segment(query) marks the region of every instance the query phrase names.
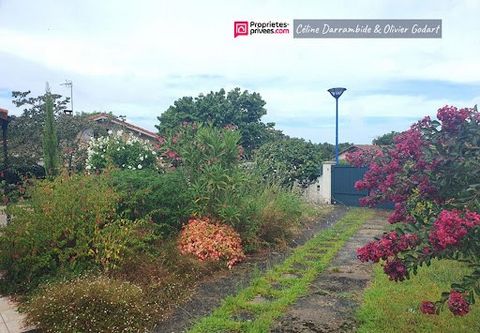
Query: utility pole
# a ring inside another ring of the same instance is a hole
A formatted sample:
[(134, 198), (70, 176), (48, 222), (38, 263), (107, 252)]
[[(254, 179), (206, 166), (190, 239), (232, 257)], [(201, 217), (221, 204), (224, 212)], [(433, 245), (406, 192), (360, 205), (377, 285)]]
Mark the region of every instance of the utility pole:
[(66, 110), (69, 113), (73, 115), (73, 82), (70, 80), (65, 80), (65, 83), (60, 84), (67, 87), (70, 87), (70, 98), (71, 110), (69, 112)]

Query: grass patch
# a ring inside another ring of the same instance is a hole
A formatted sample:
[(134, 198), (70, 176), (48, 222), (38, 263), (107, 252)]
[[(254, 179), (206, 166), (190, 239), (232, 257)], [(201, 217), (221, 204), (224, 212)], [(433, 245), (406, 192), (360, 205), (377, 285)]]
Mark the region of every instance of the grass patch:
[[(226, 297), (221, 306), (210, 315), (199, 320), (189, 332), (194, 333), (235, 332), (261, 333), (269, 331), (275, 319), (281, 316), (290, 304), (294, 303), (299, 297), (307, 293), (310, 285), (320, 272), (324, 271), (328, 265), (347, 240), (356, 233), (363, 223), (373, 215), (373, 211), (364, 209), (352, 209), (339, 221), (333, 226), (321, 232), (302, 246), (298, 247), (284, 262), (275, 266), (251, 282), (250, 286), (242, 290), (235, 296)], [(239, 320), (242, 313), (249, 313), (249, 320)], [(314, 259), (317, 252), (325, 251), (318, 259)]]
[(406, 281), (397, 283), (390, 281), (378, 264), (375, 268), (375, 277), (373, 283), (366, 291), (364, 295), (364, 302), (358, 312), (358, 317), (362, 324), (358, 332), (362, 333), (389, 332), (440, 332), (444, 333), (473, 332), (480, 332), (480, 308), (475, 305), (471, 306), (471, 312), (464, 317), (455, 317), (445, 306), (443, 312), (438, 316), (429, 316), (421, 314), (418, 307), (422, 300), (438, 300), (442, 291), (448, 291), (452, 282), (459, 281), (469, 270), (465, 265), (458, 262), (442, 260), (444, 261), (434, 261), (430, 267), (421, 267), (417, 275)]

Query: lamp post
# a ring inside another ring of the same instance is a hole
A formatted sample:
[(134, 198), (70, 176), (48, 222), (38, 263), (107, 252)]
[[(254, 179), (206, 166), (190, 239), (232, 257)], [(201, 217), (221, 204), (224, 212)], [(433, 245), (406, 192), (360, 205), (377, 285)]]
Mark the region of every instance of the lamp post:
[(332, 88), (328, 89), (328, 92), (335, 98), (336, 102), (336, 129), (335, 150), (335, 158), (336, 164), (337, 166), (339, 162), (339, 158), (338, 153), (339, 155), (338, 146), (338, 100), (343, 93), (343, 92), (347, 90), (346, 88), (338, 87), (336, 88)]

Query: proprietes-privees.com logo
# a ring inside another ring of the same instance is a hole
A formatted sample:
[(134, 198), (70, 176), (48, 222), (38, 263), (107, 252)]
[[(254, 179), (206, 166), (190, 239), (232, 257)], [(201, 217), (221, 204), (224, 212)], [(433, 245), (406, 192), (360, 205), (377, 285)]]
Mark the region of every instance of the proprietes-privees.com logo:
[(262, 34), (266, 35), (275, 34), (290, 34), (290, 29), (288, 28), (290, 24), (286, 22), (276, 21), (261, 22), (253, 21), (234, 21), (234, 38), (239, 36), (258, 35)]

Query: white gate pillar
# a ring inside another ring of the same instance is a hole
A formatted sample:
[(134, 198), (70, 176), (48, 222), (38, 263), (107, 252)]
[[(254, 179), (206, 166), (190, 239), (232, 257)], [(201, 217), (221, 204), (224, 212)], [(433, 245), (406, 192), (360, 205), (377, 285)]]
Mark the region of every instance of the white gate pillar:
[(322, 168), (322, 174), (321, 195), (321, 199), (323, 203), (330, 204), (332, 203), (332, 193), (331, 189), (332, 185), (332, 171), (334, 164), (335, 166), (335, 161), (327, 161), (323, 163)]

